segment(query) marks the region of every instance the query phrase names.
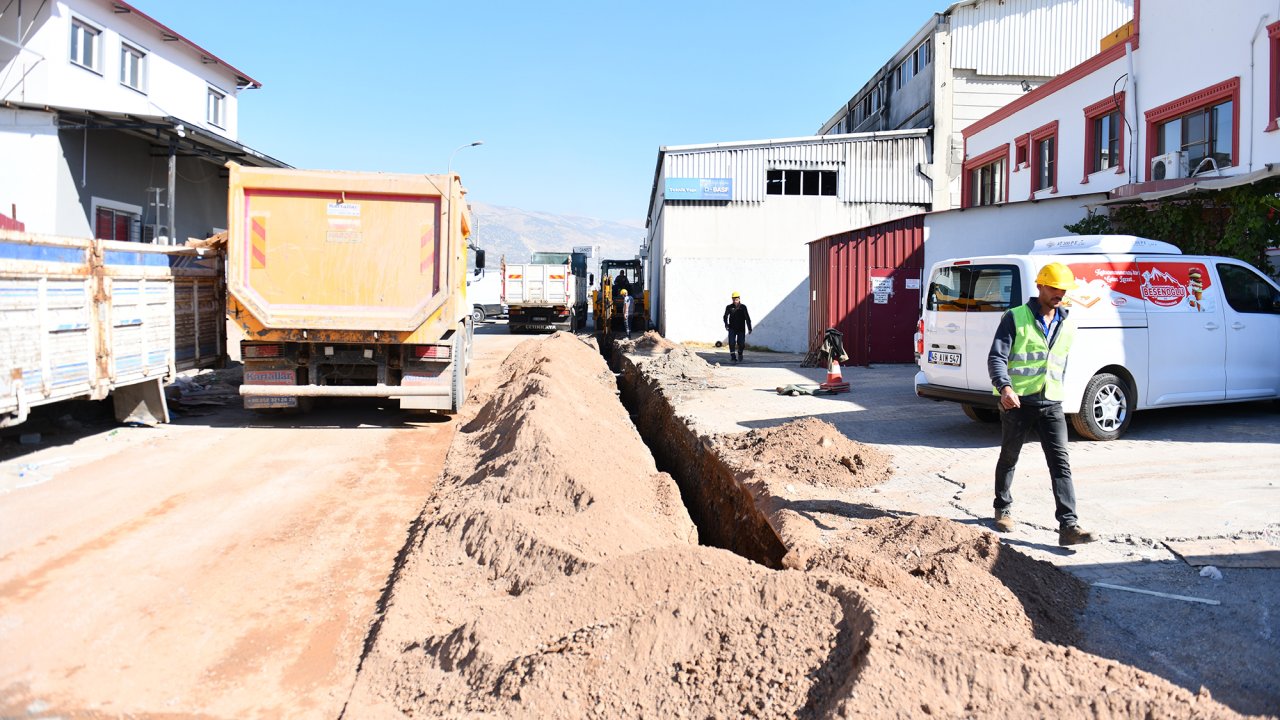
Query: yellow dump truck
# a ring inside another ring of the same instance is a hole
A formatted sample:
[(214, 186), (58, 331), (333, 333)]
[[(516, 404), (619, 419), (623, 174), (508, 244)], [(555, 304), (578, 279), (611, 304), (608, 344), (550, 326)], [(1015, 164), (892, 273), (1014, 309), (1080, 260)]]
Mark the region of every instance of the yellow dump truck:
[[(471, 308), (466, 299), (467, 258), (470, 217), (458, 175), (420, 175), (255, 168), (229, 163), (227, 314), (242, 332), (241, 353), (245, 376), (241, 391), (247, 409), (296, 408), (316, 397), (384, 397), (398, 400), (402, 408), (458, 412), (465, 399), (465, 379), (473, 335)], [(476, 250), (475, 266), (484, 267), (483, 251)]]

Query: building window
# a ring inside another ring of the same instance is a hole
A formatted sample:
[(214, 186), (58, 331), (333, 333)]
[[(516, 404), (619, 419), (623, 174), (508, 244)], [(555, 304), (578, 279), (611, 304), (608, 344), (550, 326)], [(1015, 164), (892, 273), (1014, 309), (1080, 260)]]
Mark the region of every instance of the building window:
[(121, 209), (106, 207), (100, 205), (95, 208), (95, 238), (105, 240), (116, 240), (137, 242), (141, 241), (141, 214)]
[(1277, 130), (1280, 126), (1278, 119), (1280, 119), (1280, 21), (1267, 26), (1269, 38), (1270, 71), (1269, 96), (1269, 122), (1263, 131), (1268, 132)]
[(1116, 173), (1122, 173), (1124, 169), (1123, 160), (1123, 111), (1125, 100), (1125, 92), (1120, 92), (1084, 109), (1085, 129), (1084, 176), (1081, 182), (1088, 183), (1088, 175), (1104, 170), (1114, 168)]
[(1235, 77), (1146, 112), (1148, 164), (1157, 155), (1181, 151), (1185, 153), (1186, 165), (1189, 175), (1234, 165), (1239, 157), (1239, 78)]
[(1186, 152), (1188, 172), (1192, 175), (1205, 170), (1212, 170), (1232, 165), (1233, 123), (1234, 101), (1228, 101), (1200, 109), (1157, 125), (1157, 155), (1180, 150)]
[(1030, 132), (1030, 138), (1032, 165), (1032, 194), (1039, 191), (1048, 190), (1052, 192), (1057, 192), (1057, 145), (1058, 123), (1055, 121)]
[(209, 87), (207, 99), (207, 121), (211, 124), (218, 127), (225, 127), (225, 111), (226, 95), (215, 89)]
[(1008, 145), (1006, 144), (965, 162), (964, 166), (962, 206), (973, 207), (999, 204), (1007, 201), (1008, 159)]
[(804, 170), (769, 170), (766, 179), (767, 184), (766, 191), (767, 195), (798, 195), (821, 196), (837, 196), (838, 173), (834, 171)]
[(122, 43), (120, 57), (120, 83), (140, 92), (145, 92), (146, 53), (138, 48)]
[(1024, 135), (1017, 138), (1014, 143), (1015, 149), (1014, 165), (1013, 170), (1015, 171), (1029, 166), (1029, 135)]
[(81, 20), (73, 18), (71, 24), (70, 51), (70, 59), (72, 63), (93, 71), (100, 73), (101, 30), (92, 26)]

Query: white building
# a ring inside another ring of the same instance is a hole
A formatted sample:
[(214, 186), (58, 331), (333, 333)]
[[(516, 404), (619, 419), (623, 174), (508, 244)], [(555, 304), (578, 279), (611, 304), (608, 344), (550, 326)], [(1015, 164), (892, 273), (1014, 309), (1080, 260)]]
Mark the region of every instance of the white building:
[(927, 209), (931, 201), (928, 179), (916, 170), (929, 161), (924, 130), (665, 147), (660, 148), (648, 213), (647, 240), (652, 319), (664, 336), (676, 341), (712, 342), (726, 338), (721, 317), (733, 291), (740, 292), (755, 324), (747, 344), (782, 351), (805, 351), (808, 347), (808, 241), (847, 229), (878, 223)]
[(819, 134), (878, 131), (906, 128), (931, 128), (931, 161), (926, 171), (932, 180), (934, 211), (961, 206), (962, 132), (969, 124), (1018, 99), (1031, 89), (1061, 74), (1098, 52), (1100, 41), (1133, 19), (1133, 0), (964, 0), (931, 17), (819, 130)]
[(964, 206), (972, 206), (1042, 200), (1085, 193), (1109, 193), (1105, 203), (1186, 193), (1251, 182), (1280, 171), (1280, 103), (1280, 6), (1268, 0), (1236, 0), (1226, 5), (1185, 0), (1138, 4), (1131, 38), (1104, 51), (965, 130)]
[(226, 196), (225, 162), (230, 158), (251, 165), (282, 166), (279, 162), (237, 143), (237, 105), (240, 91), (260, 87), (260, 83), (128, 3), (118, 0), (12, 1), (0, 13), (0, 205), (0, 213), (16, 214), (30, 232), (142, 241), (163, 238), (203, 237), (225, 226)]

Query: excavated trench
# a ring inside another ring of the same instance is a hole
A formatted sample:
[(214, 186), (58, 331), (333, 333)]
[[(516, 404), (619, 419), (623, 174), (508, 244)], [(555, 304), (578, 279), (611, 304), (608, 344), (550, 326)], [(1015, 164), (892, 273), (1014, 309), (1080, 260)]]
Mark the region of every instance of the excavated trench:
[(940, 518), (874, 518), (817, 531), (811, 506), (798, 511), (785, 497), (793, 483), (809, 492), (839, 494), (836, 478), (883, 466), (880, 457), (817, 420), (804, 419), (775, 428), (722, 436), (702, 436), (677, 408), (685, 391), (706, 390), (713, 370), (696, 355), (655, 335), (605, 349), (615, 373), (581, 339), (559, 333), (521, 344), (506, 360), (499, 378), (468, 405), (441, 475), (407, 543), (348, 704), (350, 717), (446, 716), (561, 717), (1022, 717), (1234, 717), (1228, 709), (1148, 674), (1069, 648), (1083, 588), (1056, 568), (1001, 546), (991, 534)]
[(739, 480), (738, 475), (720, 454), (711, 438), (699, 434), (690, 422), (678, 414), (668, 398), (659, 377), (643, 372), (635, 356), (620, 351), (614, 342), (602, 343), (601, 351), (609, 365), (617, 373), (620, 396), (642, 438), (653, 453), (657, 466), (675, 479), (689, 514), (698, 529), (700, 543), (728, 550), (770, 568), (781, 569), (788, 549), (757, 503), (751, 492)]

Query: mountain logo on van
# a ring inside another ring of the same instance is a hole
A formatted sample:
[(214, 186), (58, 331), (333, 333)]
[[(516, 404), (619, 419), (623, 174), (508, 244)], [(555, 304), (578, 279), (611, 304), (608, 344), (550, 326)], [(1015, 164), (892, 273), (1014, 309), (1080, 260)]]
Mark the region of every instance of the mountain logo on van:
[(1160, 307), (1171, 307), (1180, 303), (1189, 293), (1187, 288), (1172, 276), (1158, 268), (1153, 268), (1142, 273), (1143, 283), (1141, 287), (1141, 294), (1144, 299)]

